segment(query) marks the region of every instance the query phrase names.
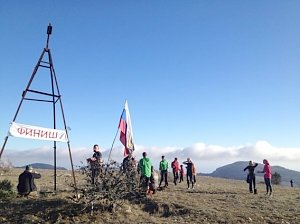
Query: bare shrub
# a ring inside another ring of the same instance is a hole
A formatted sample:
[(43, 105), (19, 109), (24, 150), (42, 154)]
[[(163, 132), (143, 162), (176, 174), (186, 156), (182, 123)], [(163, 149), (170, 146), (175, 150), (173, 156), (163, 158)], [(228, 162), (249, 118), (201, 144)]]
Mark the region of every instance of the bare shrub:
[(85, 208), (91, 207), (92, 212), (94, 209), (103, 210), (108, 210), (113, 212), (117, 206), (122, 204), (125, 200), (130, 201), (136, 200), (143, 197), (145, 194), (140, 190), (138, 174), (134, 166), (128, 166), (125, 168), (119, 164), (115, 162), (111, 162), (110, 164), (105, 164), (98, 162), (94, 163), (80, 169), (85, 177), (87, 183), (77, 188), (77, 191), (81, 196), (79, 200), (83, 203), (86, 204)]
[(1, 176), (2, 174), (10, 172), (13, 167), (12, 163), (7, 159), (1, 159), (0, 162), (0, 172)]

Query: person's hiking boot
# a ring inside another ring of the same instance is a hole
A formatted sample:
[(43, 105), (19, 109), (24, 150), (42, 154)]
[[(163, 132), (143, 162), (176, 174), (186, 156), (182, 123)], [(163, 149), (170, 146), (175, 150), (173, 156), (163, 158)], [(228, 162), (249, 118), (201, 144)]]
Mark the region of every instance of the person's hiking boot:
[(257, 189), (254, 189), (254, 194), (257, 194)]
[(273, 197), (273, 193), (271, 192), (270, 191), (269, 197)]
[(251, 191), (250, 189), (250, 193), (253, 193), (252, 189)]

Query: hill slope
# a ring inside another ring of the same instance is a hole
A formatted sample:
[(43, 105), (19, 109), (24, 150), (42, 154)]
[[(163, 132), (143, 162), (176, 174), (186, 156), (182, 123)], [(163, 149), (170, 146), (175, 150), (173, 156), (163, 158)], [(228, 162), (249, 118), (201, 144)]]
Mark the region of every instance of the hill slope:
[[(49, 164), (39, 163), (32, 163), (34, 164), (29, 164), (35, 169), (54, 169), (54, 166)], [(66, 168), (62, 167), (56, 167), (58, 171), (59, 170), (67, 170)], [(24, 168), (24, 170), (26, 166), (23, 166), (19, 168)]]
[[(239, 161), (234, 163), (230, 164), (217, 168), (214, 172), (207, 174), (202, 174), (200, 175), (215, 177), (230, 179), (242, 180), (246, 180), (247, 171), (245, 172), (244, 173), (243, 169), (248, 166), (248, 161)], [(300, 185), (300, 172), (294, 171), (295, 170), (290, 170), (280, 166), (272, 166), (272, 173), (276, 172), (280, 174), (282, 179), (282, 185), (289, 185), (290, 180), (292, 179), (294, 181), (295, 185)], [(255, 169), (257, 178), (258, 178), (258, 182), (263, 180), (263, 174), (261, 173), (257, 173), (257, 171), (262, 171), (263, 169), (263, 164), (259, 164)]]

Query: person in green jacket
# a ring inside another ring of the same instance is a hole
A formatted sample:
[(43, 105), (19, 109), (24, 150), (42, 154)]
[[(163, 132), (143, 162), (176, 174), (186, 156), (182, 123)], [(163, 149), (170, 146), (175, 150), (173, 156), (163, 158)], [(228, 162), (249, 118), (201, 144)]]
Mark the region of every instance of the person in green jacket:
[(140, 179), (140, 183), (143, 185), (144, 184), (143, 188), (144, 186), (147, 189), (149, 189), (150, 179), (152, 172), (151, 173), (151, 168), (152, 164), (150, 159), (148, 158), (147, 157), (147, 153), (145, 152), (143, 152), (143, 158), (141, 159), (140, 160), (138, 164), (138, 170), (141, 175)]
[(161, 187), (161, 185), (164, 179), (165, 184), (164, 187), (167, 187), (168, 185), (168, 162), (165, 158), (165, 156), (162, 156), (162, 160), (161, 160), (159, 165), (159, 169), (161, 173), (161, 178), (160, 182), (159, 187)]

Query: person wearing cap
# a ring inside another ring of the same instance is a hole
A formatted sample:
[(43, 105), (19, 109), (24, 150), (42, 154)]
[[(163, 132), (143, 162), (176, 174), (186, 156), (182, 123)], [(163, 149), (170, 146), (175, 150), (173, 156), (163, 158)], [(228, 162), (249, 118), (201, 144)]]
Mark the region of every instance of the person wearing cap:
[(40, 174), (35, 171), (33, 171), (33, 169), (31, 165), (27, 165), (25, 170), (24, 171), (24, 172), (19, 175), (19, 182), (17, 187), (18, 191), (18, 193), (22, 196), (34, 196), (34, 197), (38, 196), (37, 189), (37, 188), (34, 182), (34, 179), (38, 179), (41, 178), (41, 174)]
[(162, 156), (162, 160), (161, 160), (159, 165), (159, 169), (161, 173), (161, 178), (159, 186), (160, 188), (163, 181), (165, 182), (164, 188), (165, 187), (169, 186), (168, 185), (168, 162), (165, 158), (165, 156)]
[[(247, 181), (249, 184), (249, 192), (252, 194), (254, 189), (254, 194), (257, 194), (256, 184), (256, 180), (255, 173), (254, 171), (258, 164), (251, 161), (249, 161), (249, 165), (245, 168), (244, 167), (244, 171), (248, 170)], [(253, 185), (253, 188), (252, 187)]]
[(186, 169), (187, 169), (186, 173), (187, 181), (188, 189), (190, 189), (190, 182), (192, 186), (191, 186), (193, 190), (194, 188), (194, 180), (193, 176), (195, 172), (195, 169), (194, 164), (190, 158), (187, 158), (187, 161), (183, 162), (183, 164), (187, 165)]
[(152, 165), (151, 160), (147, 157), (147, 153), (145, 152), (143, 152), (143, 158), (141, 158), (138, 164), (138, 171), (141, 175), (140, 177), (140, 181), (141, 185), (145, 185), (141, 187), (145, 187), (147, 190), (147, 191), (149, 190), (150, 178), (152, 173), (151, 170)]

